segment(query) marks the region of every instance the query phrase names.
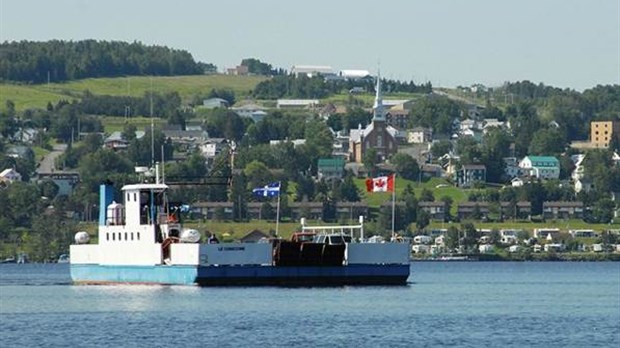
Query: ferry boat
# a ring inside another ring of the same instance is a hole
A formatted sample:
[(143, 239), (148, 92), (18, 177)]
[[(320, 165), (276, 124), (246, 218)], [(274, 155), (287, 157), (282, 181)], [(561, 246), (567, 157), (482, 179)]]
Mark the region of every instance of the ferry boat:
[(358, 225), (308, 227), (302, 219), (302, 232), (303, 236), (314, 235), (311, 241), (307, 238), (287, 240), (272, 239), (262, 243), (200, 243), (201, 235), (197, 230), (182, 228), (180, 211), (167, 199), (168, 186), (156, 175), (155, 182), (125, 185), (122, 189), (122, 204), (114, 199), (114, 190), (110, 182), (100, 186), (100, 206), (105, 208), (100, 210), (97, 243), (92, 243), (88, 232), (78, 232), (75, 236), (75, 244), (70, 246), (70, 271), (73, 282), (79, 284), (133, 283), (138, 284), (169, 284), (211, 286), (248, 286), (261, 285), (284, 286), (361, 285), (405, 285), (410, 274), (409, 255), (409, 244), (400, 242), (369, 243), (364, 237), (362, 216)]

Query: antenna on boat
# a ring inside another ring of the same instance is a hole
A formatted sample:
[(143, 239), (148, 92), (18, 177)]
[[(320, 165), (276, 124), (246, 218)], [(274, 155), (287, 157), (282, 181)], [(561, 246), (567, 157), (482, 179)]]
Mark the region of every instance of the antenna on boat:
[(162, 183), (165, 183), (165, 168), (164, 151), (164, 146), (162, 143), (161, 150), (161, 156), (162, 174)]
[(155, 165), (154, 164), (154, 131), (153, 110), (153, 80), (151, 75), (150, 80), (151, 87), (150, 96), (150, 108), (151, 128), (151, 166)]

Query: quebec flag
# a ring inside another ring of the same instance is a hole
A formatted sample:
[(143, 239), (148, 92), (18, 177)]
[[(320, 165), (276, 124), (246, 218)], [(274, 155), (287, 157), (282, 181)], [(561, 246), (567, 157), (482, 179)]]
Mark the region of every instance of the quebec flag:
[(267, 197), (271, 197), (278, 196), (280, 193), (280, 182), (275, 182), (267, 185), (263, 187), (253, 189), (253, 194), (259, 196)]

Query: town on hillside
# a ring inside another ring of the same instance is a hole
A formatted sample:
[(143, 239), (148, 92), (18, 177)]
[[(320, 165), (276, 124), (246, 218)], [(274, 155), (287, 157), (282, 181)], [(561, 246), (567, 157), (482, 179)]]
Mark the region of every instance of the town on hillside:
[[(388, 80), (371, 68), (294, 65), (286, 71), (251, 57), (219, 72), (216, 66), (183, 58), (172, 67), (151, 71), (145, 61), (124, 72), (122, 63), (106, 72), (76, 71), (67, 57), (75, 52), (58, 41), (48, 45), (60, 45), (53, 75), (32, 61), (30, 72), (6, 63), (8, 73), (2, 83), (9, 92), (13, 83), (46, 83), (52, 92), (56, 83), (99, 77), (120, 82), (118, 92), (98, 88), (97, 79), (89, 79), (90, 89), (70, 91), (68, 83), (57, 99), (30, 105), (6, 92), (0, 113), (0, 247), (0, 260), (27, 253), (35, 261), (55, 260), (66, 252), (75, 232), (93, 227), (99, 213), (98, 185), (107, 180), (118, 188), (138, 177), (135, 167), (150, 168), (160, 163), (173, 200), (184, 203), (183, 219), (204, 232), (217, 226), (222, 239), (251, 241), (274, 234), (268, 223), (277, 218), (293, 232), (301, 219), (344, 223), (365, 216), (369, 232), (381, 240), (397, 236), (411, 242), (413, 255), (424, 258), (457, 255), (500, 255), (524, 259), (533, 254), (559, 254), (580, 253), (620, 255), (620, 86), (597, 86), (581, 92), (522, 81), (491, 87), (480, 85), (442, 89), (423, 82)], [(395, 194), (367, 192), (366, 179), (395, 175)], [(130, 83), (151, 75), (182, 76), (196, 85), (189, 88), (167, 80), (150, 78), (149, 84)], [(282, 185), (280, 199), (253, 195), (252, 190), (277, 182)], [(247, 222), (263, 227), (238, 230), (233, 227)], [(117, 43), (117, 51), (131, 53), (134, 47)]]

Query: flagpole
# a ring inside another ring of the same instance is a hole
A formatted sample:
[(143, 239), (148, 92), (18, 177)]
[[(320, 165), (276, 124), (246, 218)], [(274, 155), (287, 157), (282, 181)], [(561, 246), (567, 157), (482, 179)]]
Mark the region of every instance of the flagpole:
[[(279, 226), (279, 222), (280, 204), (280, 198), (281, 192), (278, 192), (277, 198), (278, 196), (277, 202), (276, 221), (276, 232), (275, 230), (276, 238), (279, 234), (278, 233)], [(281, 182), (278, 182), (279, 188), (281, 188)]]
[(392, 200), (392, 239), (394, 239), (395, 235), (395, 178), (396, 176), (397, 175), (393, 174), (393, 181)]

